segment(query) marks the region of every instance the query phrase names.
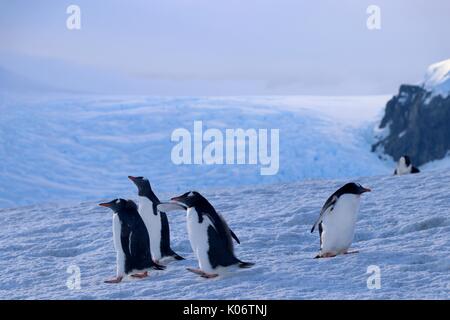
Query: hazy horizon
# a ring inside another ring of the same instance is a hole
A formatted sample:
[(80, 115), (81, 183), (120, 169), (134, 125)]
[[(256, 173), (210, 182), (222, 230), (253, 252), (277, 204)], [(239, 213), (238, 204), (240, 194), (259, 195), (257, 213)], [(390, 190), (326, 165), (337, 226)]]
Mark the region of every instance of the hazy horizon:
[[(0, 67), (25, 78), (53, 87), (102, 93), (172, 95), (375, 95), (395, 93), (401, 83), (417, 83), (421, 81), (428, 65), (450, 57), (450, 44), (446, 39), (450, 25), (450, 2), (443, 0), (430, 2), (422, 1), (364, 1), (349, 0), (338, 2), (327, 0), (313, 2), (284, 0), (280, 1), (266, 0), (241, 2), (233, 0), (212, 2), (203, 0), (148, 1), (134, 0), (125, 5), (119, 1), (35, 1), (31, 3), (20, 0), (0, 3)], [(68, 30), (66, 26), (66, 8), (73, 3), (81, 8), (81, 30)], [(368, 5), (379, 5), (381, 12), (381, 30), (369, 30), (366, 25)]]

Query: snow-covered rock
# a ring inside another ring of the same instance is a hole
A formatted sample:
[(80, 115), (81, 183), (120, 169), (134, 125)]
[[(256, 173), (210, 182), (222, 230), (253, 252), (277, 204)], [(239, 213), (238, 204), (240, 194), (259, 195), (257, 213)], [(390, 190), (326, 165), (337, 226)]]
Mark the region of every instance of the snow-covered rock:
[(424, 82), (419, 85), (401, 85), (398, 94), (388, 101), (385, 109), (385, 113), (376, 132), (383, 133), (375, 136), (376, 142), (372, 145), (372, 150), (380, 154), (384, 153), (397, 160), (403, 155), (409, 155), (415, 165), (423, 165), (429, 162), (444, 159), (450, 150), (450, 59), (432, 65), (428, 68)]
[(433, 95), (440, 95), (444, 98), (448, 96), (450, 92), (450, 59), (446, 59), (448, 60), (441, 61), (432, 65), (428, 67), (423, 84), (424, 89), (433, 93)]

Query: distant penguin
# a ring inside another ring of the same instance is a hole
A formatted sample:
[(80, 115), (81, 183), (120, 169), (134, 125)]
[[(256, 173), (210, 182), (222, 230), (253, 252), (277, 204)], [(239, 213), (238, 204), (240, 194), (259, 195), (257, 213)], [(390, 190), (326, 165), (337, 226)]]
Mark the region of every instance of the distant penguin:
[(212, 205), (198, 192), (192, 191), (171, 199), (173, 201), (158, 205), (159, 209), (167, 212), (169, 211), (182, 209), (187, 211), (187, 229), (190, 242), (193, 251), (198, 260), (199, 265), (199, 269), (188, 268), (188, 270), (205, 278), (213, 278), (218, 276), (220, 272), (225, 271), (226, 267), (235, 266), (242, 268), (248, 268), (255, 264), (248, 262), (244, 262), (235, 257), (232, 237), (239, 243), (237, 236), (230, 229), (222, 216), (218, 214)]
[(148, 233), (144, 223), (138, 213), (136, 204), (132, 201), (123, 199), (115, 199), (109, 202), (98, 204), (101, 206), (110, 208), (114, 212), (113, 217), (113, 234), (114, 244), (117, 255), (117, 273), (116, 278), (104, 281), (107, 283), (117, 283), (121, 282), (124, 276), (131, 274), (132, 277), (143, 278), (148, 276), (147, 269), (151, 268), (157, 270), (162, 270), (166, 267), (154, 263), (151, 258)]
[(320, 251), (316, 258), (320, 258), (333, 257), (339, 254), (355, 253), (358, 251), (349, 252), (348, 250), (353, 240), (357, 214), (359, 207), (361, 194), (372, 190), (363, 187), (359, 184), (351, 182), (346, 184), (331, 195), (322, 207), (319, 218), (311, 229), (311, 234), (318, 226), (320, 237)]
[(157, 210), (157, 206), (160, 202), (159, 200), (152, 190), (148, 179), (141, 177), (137, 177), (129, 176), (128, 178), (137, 186), (139, 198), (139, 207), (138, 211), (146, 226), (149, 233), (150, 241), (150, 247), (152, 259), (157, 263), (163, 258), (172, 257), (177, 260), (183, 260), (184, 258), (180, 256), (171, 249), (170, 244), (170, 234), (169, 225), (166, 213)]
[(418, 173), (421, 171), (420, 170), (412, 165), (411, 161), (409, 156), (405, 155), (401, 157), (400, 158), (398, 162), (397, 167), (394, 172), (394, 175), (401, 175)]

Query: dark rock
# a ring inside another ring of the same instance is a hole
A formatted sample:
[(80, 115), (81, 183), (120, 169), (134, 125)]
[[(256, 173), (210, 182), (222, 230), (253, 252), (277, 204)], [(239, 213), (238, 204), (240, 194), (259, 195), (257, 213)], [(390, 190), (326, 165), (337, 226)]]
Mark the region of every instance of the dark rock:
[(385, 114), (380, 124), (380, 129), (388, 129), (388, 134), (383, 137), (377, 137), (377, 141), (372, 147), (372, 151), (383, 152), (391, 156), (397, 161), (402, 155), (406, 154), (410, 156), (413, 164), (418, 166), (433, 160), (441, 159), (446, 156), (450, 149), (450, 94), (445, 98), (439, 95), (435, 95), (419, 86), (411, 85), (401, 85), (398, 95), (394, 96), (386, 105)]

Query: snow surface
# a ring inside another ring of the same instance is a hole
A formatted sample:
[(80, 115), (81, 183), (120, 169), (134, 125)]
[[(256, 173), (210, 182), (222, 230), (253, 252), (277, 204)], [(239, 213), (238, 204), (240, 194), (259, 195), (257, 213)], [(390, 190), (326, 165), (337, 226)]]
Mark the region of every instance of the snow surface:
[(429, 91), (433, 92), (433, 95), (442, 95), (445, 99), (450, 92), (450, 58), (436, 63), (429, 66), (427, 70), (423, 84), (424, 88)]
[[(3, 228), (0, 239), (0, 299), (220, 299), (390, 299), (429, 298), (448, 299), (450, 290), (450, 252), (449, 182), (448, 159), (431, 163), (419, 175), (392, 176), (394, 163), (380, 160), (369, 150), (376, 128), (388, 97), (181, 97), (175, 98), (72, 96), (58, 94), (51, 97), (16, 97), (0, 94), (0, 222)], [(255, 267), (218, 279), (206, 280), (184, 270), (196, 265), (187, 237), (185, 217), (182, 212), (170, 214), (172, 247), (188, 260), (170, 263), (166, 271), (153, 272), (148, 279), (127, 281), (117, 285), (103, 284), (104, 280), (115, 275), (115, 256), (112, 237), (111, 212), (96, 204), (117, 197), (136, 197), (136, 189), (127, 178), (128, 174), (148, 176), (161, 200), (194, 188), (206, 195), (240, 238), (242, 244), (236, 246), (237, 256), (243, 260), (256, 262)], [(192, 130), (193, 120), (202, 120), (205, 128), (280, 128), (280, 170), (277, 176), (260, 176), (258, 166), (176, 166), (170, 161), (171, 131), (181, 127)], [(363, 196), (353, 248), (361, 251), (357, 254), (319, 260), (313, 259), (318, 250), (318, 234), (308, 233), (327, 197), (340, 186), (351, 179), (372, 188), (373, 192)], [(366, 285), (370, 264), (381, 267), (381, 290), (369, 290)], [(71, 275), (66, 270), (77, 265), (81, 272), (81, 289), (71, 291), (66, 284)]]
[[(394, 164), (381, 161), (369, 150), (373, 137), (373, 129), (381, 116), (388, 96), (352, 97), (320, 97), (310, 96), (266, 97), (169, 97), (62, 96), (14, 98), (0, 94), (0, 207), (4, 207), (71, 200), (92, 200), (104, 197), (131, 196), (135, 190), (126, 177), (130, 175), (144, 175), (152, 181), (157, 191), (180, 192), (187, 189), (218, 188), (244, 185), (265, 184), (323, 178), (339, 178), (391, 173)], [(174, 165), (171, 160), (171, 150), (176, 143), (170, 140), (173, 130), (184, 127), (193, 132), (193, 122), (202, 120), (204, 128), (218, 128), (223, 132), (228, 128), (280, 129), (280, 168), (278, 174), (273, 176), (260, 176), (260, 166), (240, 165)]]
[[(354, 180), (372, 188), (373, 192), (363, 195), (353, 246), (360, 253), (328, 259), (313, 259), (318, 250), (319, 243), (318, 234), (309, 232), (326, 198), (348, 180), (315, 180), (274, 185), (210, 190), (206, 187), (200, 189), (227, 220), (242, 242), (236, 246), (237, 256), (243, 260), (257, 262), (253, 268), (242, 270), (224, 277), (209, 280), (201, 278), (184, 269), (196, 265), (187, 237), (185, 214), (175, 212), (169, 215), (172, 232), (172, 248), (186, 257), (185, 261), (170, 263), (165, 271), (153, 271), (147, 279), (131, 280), (115, 285), (102, 283), (115, 274), (115, 254), (113, 246), (110, 210), (96, 206), (98, 202), (109, 199), (73, 204), (47, 204), (0, 210), (3, 231), (0, 236), (0, 299), (237, 299), (448, 299), (450, 291), (450, 241), (449, 190), (450, 176), (449, 171), (431, 171), (415, 175), (366, 177)], [(368, 278), (367, 269), (371, 265), (379, 266), (381, 271), (381, 289), (369, 290), (366, 284)], [(65, 284), (71, 274), (66, 273), (68, 266), (79, 266), (81, 273), (81, 289), (69, 290)], [(173, 192), (159, 195), (167, 199)]]

